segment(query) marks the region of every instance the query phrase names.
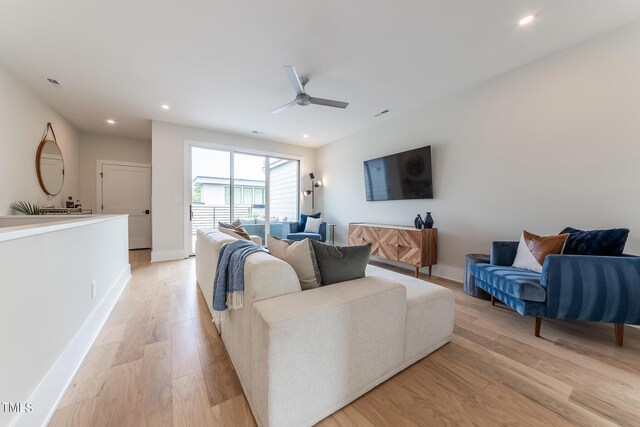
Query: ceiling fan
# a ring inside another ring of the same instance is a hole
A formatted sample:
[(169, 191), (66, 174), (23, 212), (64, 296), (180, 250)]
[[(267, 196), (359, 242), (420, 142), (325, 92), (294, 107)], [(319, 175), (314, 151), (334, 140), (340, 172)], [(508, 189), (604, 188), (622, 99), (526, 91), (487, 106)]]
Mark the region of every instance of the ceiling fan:
[(310, 80), (306, 77), (299, 77), (295, 69), (292, 65), (285, 65), (283, 66), (296, 93), (296, 98), (292, 101), (270, 112), (273, 114), (279, 113), (295, 105), (306, 106), (310, 104), (340, 108), (344, 109), (348, 106), (348, 102), (344, 102), (327, 99), (311, 97), (305, 91), (305, 86)]

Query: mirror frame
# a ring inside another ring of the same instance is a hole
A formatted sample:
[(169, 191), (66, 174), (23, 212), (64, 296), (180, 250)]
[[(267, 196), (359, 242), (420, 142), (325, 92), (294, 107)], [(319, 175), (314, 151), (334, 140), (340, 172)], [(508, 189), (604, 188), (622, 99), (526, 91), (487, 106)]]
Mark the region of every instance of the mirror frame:
[[(38, 181), (41, 188), (48, 196), (55, 196), (59, 194), (64, 186), (65, 176), (64, 156), (62, 155), (62, 151), (57, 143), (54, 131), (50, 123), (48, 123), (45, 133), (38, 147), (35, 160), (36, 164), (36, 172)], [(55, 144), (60, 152), (62, 159), (62, 169), (63, 175), (62, 182), (60, 188), (56, 193), (52, 193), (49, 191), (44, 183), (41, 172), (40, 163), (41, 158), (42, 154), (44, 148), (47, 143), (51, 143)], [(47, 135), (50, 129), (53, 135), (53, 139), (47, 139)]]

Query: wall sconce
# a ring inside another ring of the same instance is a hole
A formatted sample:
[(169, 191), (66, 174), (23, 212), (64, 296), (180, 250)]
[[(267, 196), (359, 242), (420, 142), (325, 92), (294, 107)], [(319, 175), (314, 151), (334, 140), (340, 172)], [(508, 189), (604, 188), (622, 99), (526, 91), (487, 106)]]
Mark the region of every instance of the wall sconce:
[(311, 188), (303, 192), (305, 196), (311, 195), (312, 199), (312, 213), (315, 213), (315, 192), (317, 188), (321, 187), (322, 184), (321, 181), (315, 181), (315, 176), (313, 172), (309, 173), (309, 177), (311, 180)]

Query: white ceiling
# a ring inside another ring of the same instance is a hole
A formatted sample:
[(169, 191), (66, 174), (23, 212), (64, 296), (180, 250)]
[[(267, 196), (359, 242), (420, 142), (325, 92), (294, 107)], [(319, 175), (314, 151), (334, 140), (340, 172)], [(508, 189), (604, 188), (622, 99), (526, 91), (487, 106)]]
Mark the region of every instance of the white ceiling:
[[(4, 0), (0, 20), (0, 62), (81, 130), (135, 137), (150, 138), (152, 119), (245, 134), (260, 130), (263, 138), (313, 146), (323, 145), (456, 90), (491, 77), (628, 22), (640, 18), (640, 0), (416, 0), (412, 1), (332, 0), (256, 0), (234, 1), (193, 0), (173, 1), (145, 0), (60, 0), (14, 1)], [(293, 99), (295, 95), (283, 70), (283, 64), (294, 64), (300, 74), (311, 77), (306, 90), (313, 96), (351, 102), (346, 110), (317, 106), (297, 107), (275, 116), (269, 111)], [(519, 28), (517, 19), (533, 12), (540, 17), (529, 27)], [(41, 76), (57, 77), (66, 88), (56, 89), (47, 84)], [(387, 107), (394, 111), (377, 119), (371, 116)], [(117, 126), (106, 125), (106, 118), (116, 119)], [(172, 105), (169, 111), (160, 110), (162, 102)]]

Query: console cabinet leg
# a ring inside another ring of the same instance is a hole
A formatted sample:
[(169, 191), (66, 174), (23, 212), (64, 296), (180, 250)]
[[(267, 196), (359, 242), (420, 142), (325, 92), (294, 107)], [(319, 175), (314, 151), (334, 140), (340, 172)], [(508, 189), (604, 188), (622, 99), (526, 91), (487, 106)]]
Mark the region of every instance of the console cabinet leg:
[(429, 277), (433, 276), (432, 275), (432, 265), (429, 265)]
[(616, 323), (615, 325), (614, 323), (615, 333), (615, 337), (616, 345), (620, 347), (624, 346), (623, 345), (624, 329), (624, 324), (620, 323)]
[(419, 278), (420, 268), (421, 267), (415, 267), (415, 278)]
[(536, 317), (535, 320), (535, 335), (536, 337), (540, 337), (541, 321), (542, 320), (541, 317)]

